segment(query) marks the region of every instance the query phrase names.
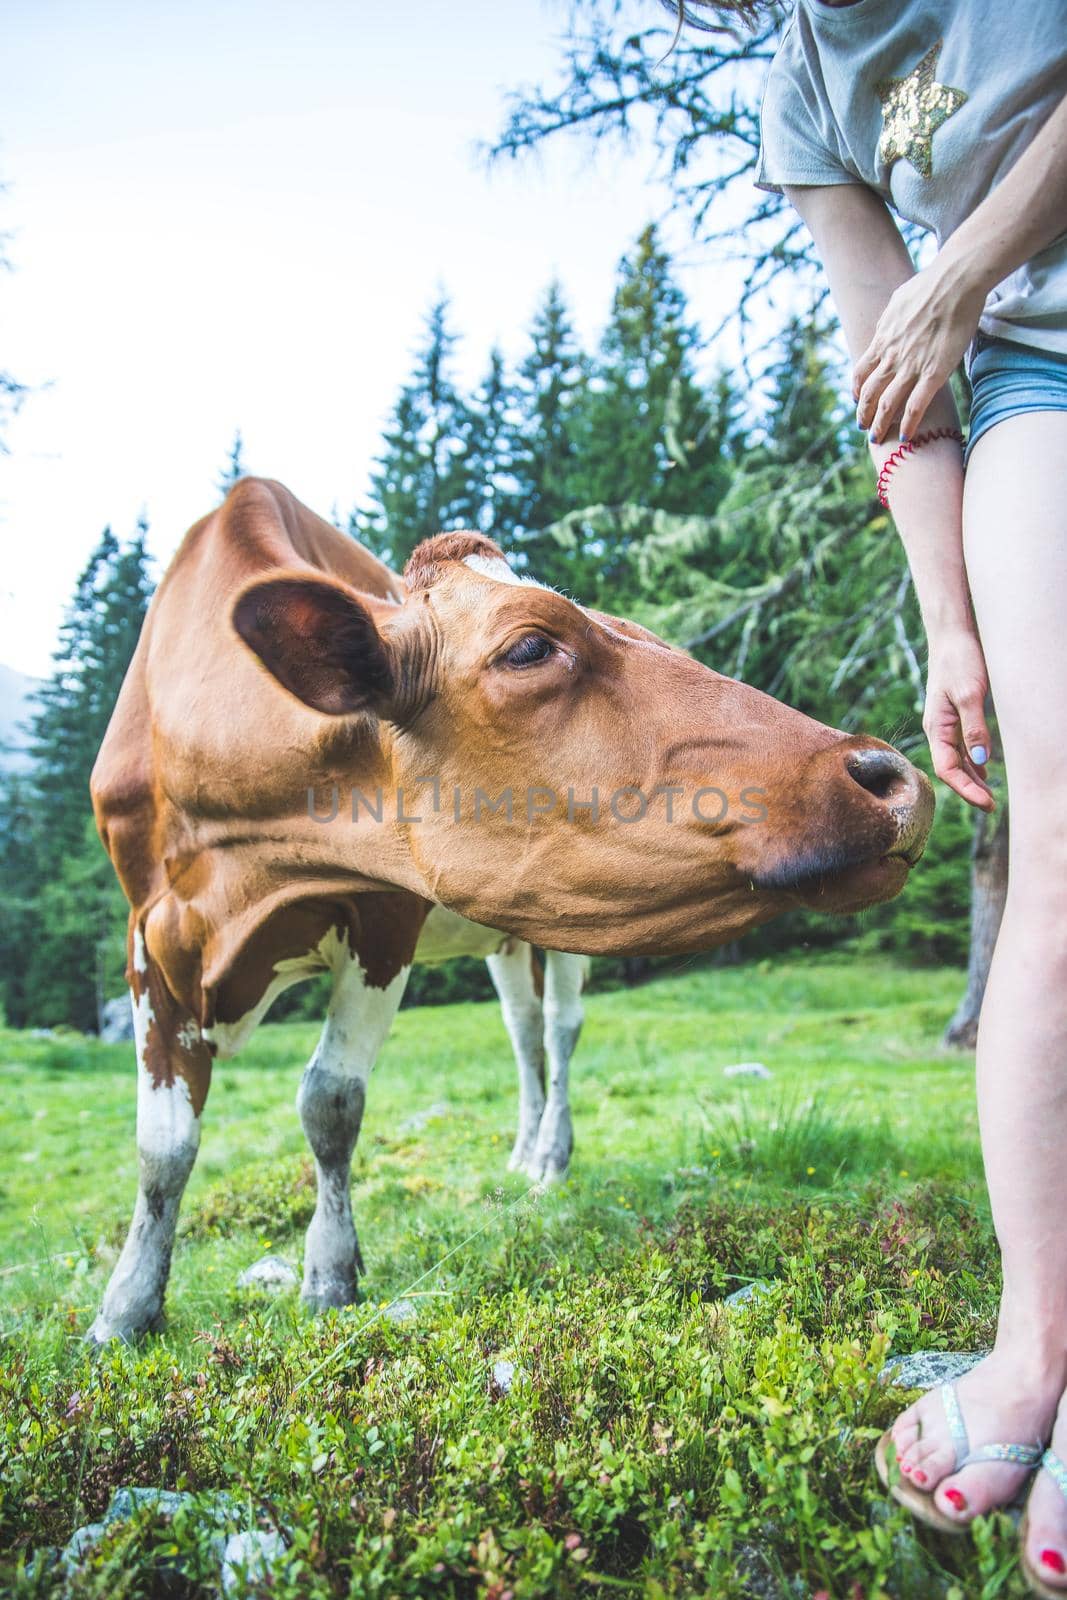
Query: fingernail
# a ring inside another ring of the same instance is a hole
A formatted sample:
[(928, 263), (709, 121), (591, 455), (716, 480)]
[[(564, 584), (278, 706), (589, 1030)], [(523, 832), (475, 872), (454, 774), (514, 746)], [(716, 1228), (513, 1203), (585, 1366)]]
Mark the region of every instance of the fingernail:
[(879, 443), (879, 438), (878, 431), (876, 428), (872, 427), (869, 432), (868, 436), (871, 443)]
[(978, 744), (971, 747), (969, 752), (972, 760), (976, 765), (984, 765), (988, 758), (988, 752), (984, 745)]
[(1042, 1562), (1056, 1572), (1061, 1573), (1067, 1570), (1067, 1565), (1059, 1551), (1051, 1548), (1041, 1550), (1041, 1558)]
[(899, 435), (900, 442), (903, 446), (910, 442), (907, 436), (902, 432)]
[(927, 1476), (924, 1471), (918, 1468), (912, 1468), (912, 1475), (917, 1482), (924, 1483), (927, 1481)]
[(950, 1488), (945, 1491), (945, 1498), (954, 1506), (956, 1510), (964, 1510), (967, 1504), (964, 1496), (961, 1491), (956, 1488)]

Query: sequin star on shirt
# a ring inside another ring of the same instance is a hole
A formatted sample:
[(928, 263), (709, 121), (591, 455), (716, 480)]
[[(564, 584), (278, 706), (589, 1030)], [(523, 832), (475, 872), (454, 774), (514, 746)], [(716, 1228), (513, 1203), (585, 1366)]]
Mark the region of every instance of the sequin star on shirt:
[(925, 179), (932, 175), (932, 134), (969, 98), (964, 91), (938, 82), (935, 74), (937, 61), (943, 42), (938, 40), (907, 77), (887, 79), (875, 87), (882, 106), (883, 129), (878, 146), (879, 159), (888, 166), (899, 159), (904, 159)]

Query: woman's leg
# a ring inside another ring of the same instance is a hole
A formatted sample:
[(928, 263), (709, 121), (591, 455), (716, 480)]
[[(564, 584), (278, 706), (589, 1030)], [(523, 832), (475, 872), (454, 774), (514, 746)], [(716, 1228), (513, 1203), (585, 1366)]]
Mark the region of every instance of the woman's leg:
[[(975, 446), (967, 475), (964, 512), (965, 555), (1004, 748), (1011, 817), (1009, 890), (978, 1030), (977, 1078), (982, 1144), (993, 1215), (1003, 1257), (1004, 1285), (995, 1352), (959, 1384), (959, 1396), (972, 1443), (1047, 1440), (1067, 1378), (1067, 650), (1067, 413), (1024, 414), (995, 425)], [(965, 1519), (1015, 1495), (1027, 1475), (1008, 1464), (973, 1465), (952, 1476), (954, 1453), (936, 1391), (905, 1412), (893, 1429), (903, 1466), (948, 1515)], [(1032, 1555), (1051, 1542), (1067, 1556), (1067, 1504), (1047, 1482), (1037, 1485)]]

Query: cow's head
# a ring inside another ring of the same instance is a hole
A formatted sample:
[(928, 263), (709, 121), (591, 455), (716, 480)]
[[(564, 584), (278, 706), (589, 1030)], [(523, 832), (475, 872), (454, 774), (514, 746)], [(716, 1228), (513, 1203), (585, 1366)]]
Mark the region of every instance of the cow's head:
[(473, 919), (547, 947), (595, 952), (679, 952), (710, 947), (797, 905), (833, 912), (851, 912), (896, 895), (923, 849), (934, 807), (931, 785), (904, 757), (876, 738), (847, 736), (707, 668), (634, 624), (595, 612), (514, 573), (495, 544), (479, 535), (456, 533), (424, 541), (406, 567), (407, 598), (399, 605), (367, 597), (332, 579), (295, 571), (255, 582), (237, 600), (233, 620), (241, 636), (285, 688), (325, 716), (370, 718), (391, 785), (405, 790), (401, 826), (420, 876), (434, 898)]

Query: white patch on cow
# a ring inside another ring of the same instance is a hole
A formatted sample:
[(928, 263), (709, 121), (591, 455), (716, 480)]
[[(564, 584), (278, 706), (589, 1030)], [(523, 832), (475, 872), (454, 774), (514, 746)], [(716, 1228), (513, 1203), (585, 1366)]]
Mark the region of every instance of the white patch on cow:
[(156, 1022), (147, 988), (133, 1003), (137, 1067), (137, 1143), (139, 1162), (138, 1194), (129, 1233), (106, 1290), (101, 1310), (89, 1335), (100, 1344), (114, 1337), (128, 1339), (153, 1325), (160, 1315), (181, 1196), (199, 1146), (200, 1121), (193, 1109), (188, 1083), (176, 1076), (171, 1083), (155, 1081), (147, 1066), (148, 1034)]
[(185, 1051), (192, 1051), (201, 1041), (201, 1031), (199, 1025), (194, 1020), (187, 1020), (179, 1029), (176, 1036), (179, 1044)]
[[(530, 586), (553, 593), (563, 593), (531, 577), (525, 576), (515, 572), (507, 562), (499, 557), (488, 557), (475, 552), (463, 558), (463, 564), (477, 573), (507, 584)], [(562, 595), (580, 612), (596, 625), (614, 638), (626, 643), (662, 652), (672, 648), (662, 643), (630, 635), (615, 628), (570, 596)]]
[(349, 1304), (355, 1300), (357, 1270), (362, 1265), (351, 1210), (349, 1186), (351, 1158), (361, 1123), (367, 1083), (404, 991), (410, 969), (405, 965), (384, 988), (370, 985), (357, 958), (350, 954), (337, 969), (324, 1028), (315, 1052), (304, 1073), (296, 1100), (305, 1134), (315, 1157), (318, 1183), (316, 1209), (308, 1229), (305, 1246), (303, 1296), (316, 1309)]
[(216, 1057), (221, 1060), (232, 1059), (244, 1047), (277, 997), (295, 984), (323, 971), (338, 972), (351, 958), (346, 929), (340, 934), (332, 926), (315, 947), (302, 956), (279, 960), (272, 968), (273, 975), (256, 1005), (232, 1023), (218, 1022), (202, 1030), (202, 1038), (215, 1046)]
[(483, 576), (512, 585), (522, 585), (544, 589), (548, 587), (534, 578), (517, 573), (506, 560), (499, 557), (489, 557), (474, 552), (463, 558), (464, 565)]
[(414, 959), (420, 964), (435, 964), (460, 956), (487, 957), (499, 950), (507, 939), (507, 935), (472, 921), (442, 905), (434, 905), (421, 928)]
[(542, 1181), (549, 1182), (566, 1173), (573, 1144), (572, 1120), (569, 1099), (569, 1067), (585, 1016), (580, 996), (591, 965), (588, 957), (559, 952), (545, 952), (544, 1033), (548, 1072), (548, 1093), (529, 1170)]
[(135, 925), (133, 941), (133, 962), (134, 970), (140, 975), (146, 975), (148, 968), (147, 955), (144, 937), (140, 927)]
[(513, 1050), (518, 1071), (519, 1089), (518, 1129), (508, 1165), (513, 1170), (528, 1170), (537, 1142), (539, 1128), (545, 1105), (544, 1072), (544, 1034), (542, 1004), (534, 979), (533, 950), (523, 941), (511, 940), (499, 952), (487, 956), (487, 965), (501, 1004), (503, 1018)]

